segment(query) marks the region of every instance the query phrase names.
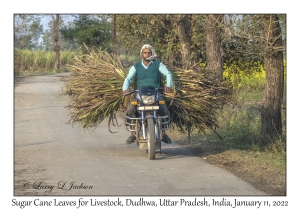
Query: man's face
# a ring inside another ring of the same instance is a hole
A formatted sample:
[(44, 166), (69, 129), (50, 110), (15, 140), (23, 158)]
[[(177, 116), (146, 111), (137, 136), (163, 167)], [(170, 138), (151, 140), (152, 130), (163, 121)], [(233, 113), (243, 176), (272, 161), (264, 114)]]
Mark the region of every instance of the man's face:
[(143, 60), (147, 60), (147, 58), (148, 58), (152, 55), (152, 51), (149, 49), (144, 49), (142, 52), (142, 58)]

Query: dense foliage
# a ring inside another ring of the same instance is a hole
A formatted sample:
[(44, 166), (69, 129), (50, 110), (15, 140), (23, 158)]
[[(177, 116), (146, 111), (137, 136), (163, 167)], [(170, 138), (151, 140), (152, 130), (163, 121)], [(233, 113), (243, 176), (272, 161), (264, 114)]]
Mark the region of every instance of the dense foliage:
[(61, 32), (63, 39), (67, 40), (73, 44), (78, 45), (85, 49), (83, 46), (84, 44), (89, 47), (92, 48), (92, 47), (106, 49), (107, 51), (111, 51), (112, 31), (112, 27), (110, 23), (106, 20), (102, 18), (102, 19), (94, 15), (87, 15), (83, 14), (75, 17), (72, 23), (63, 27), (61, 30)]
[(21, 50), (25, 49), (32, 50), (36, 50), (41, 48), (39, 41), (39, 39), (43, 33), (43, 27), (41, 23), (40, 19), (38, 15), (34, 15), (16, 14), (14, 17), (14, 45), (15, 49)]
[(180, 21), (189, 26), (185, 32), (188, 36), (190, 44), (191, 52), (189, 59), (194, 61), (194, 64), (198, 62), (200, 58), (205, 58), (205, 45), (204, 22), (204, 17), (201, 15), (169, 15), (159, 14), (151, 15), (153, 14), (141, 15), (117, 15), (117, 26), (118, 38), (123, 44), (127, 51), (134, 51), (138, 52), (142, 44), (152, 44), (160, 56), (160, 59), (170, 61), (177, 66), (181, 66), (183, 61), (180, 37), (180, 33), (178, 30), (177, 26)]

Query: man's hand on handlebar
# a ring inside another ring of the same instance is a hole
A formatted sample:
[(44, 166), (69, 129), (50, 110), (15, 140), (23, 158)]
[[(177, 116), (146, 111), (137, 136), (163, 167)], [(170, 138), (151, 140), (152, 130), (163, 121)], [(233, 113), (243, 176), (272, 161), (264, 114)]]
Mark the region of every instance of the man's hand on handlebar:
[(130, 93), (129, 92), (129, 89), (123, 91), (123, 95), (126, 94)]
[(172, 91), (172, 89), (170, 87), (166, 86), (164, 88), (164, 92), (169, 93), (173, 92)]

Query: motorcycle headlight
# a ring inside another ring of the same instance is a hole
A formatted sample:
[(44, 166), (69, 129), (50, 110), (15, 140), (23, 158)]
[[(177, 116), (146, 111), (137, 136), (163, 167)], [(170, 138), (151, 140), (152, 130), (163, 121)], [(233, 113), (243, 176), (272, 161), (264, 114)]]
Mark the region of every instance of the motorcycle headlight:
[(149, 105), (154, 103), (155, 101), (155, 95), (147, 96), (143, 95), (145, 96), (142, 96), (142, 100), (144, 104)]

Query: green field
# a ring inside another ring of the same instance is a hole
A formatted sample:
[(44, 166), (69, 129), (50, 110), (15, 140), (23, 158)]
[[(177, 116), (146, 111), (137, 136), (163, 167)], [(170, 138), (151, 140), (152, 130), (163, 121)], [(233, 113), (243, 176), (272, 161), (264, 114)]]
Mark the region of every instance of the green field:
[(15, 75), (27, 75), (43, 73), (56, 73), (63, 72), (67, 71), (66, 65), (69, 63), (72, 58), (74, 53), (70, 51), (61, 51), (60, 54), (60, 69), (55, 69), (54, 66), (55, 57), (55, 53), (50, 51), (42, 51), (20, 50), (16, 50), (14, 56), (14, 71)]

